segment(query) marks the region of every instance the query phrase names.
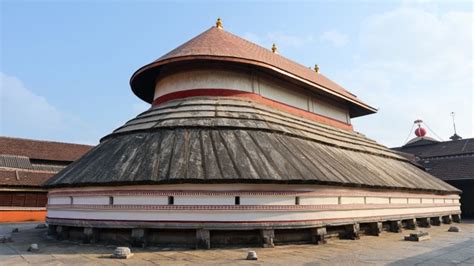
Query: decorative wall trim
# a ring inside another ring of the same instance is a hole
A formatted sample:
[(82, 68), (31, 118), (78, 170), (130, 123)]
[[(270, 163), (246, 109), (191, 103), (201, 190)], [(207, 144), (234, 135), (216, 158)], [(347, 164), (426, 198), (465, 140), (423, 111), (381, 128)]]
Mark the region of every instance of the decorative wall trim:
[(139, 190), (122, 190), (113, 189), (109, 190), (91, 190), (87, 191), (81, 190), (70, 190), (50, 191), (47, 197), (79, 196), (240, 196), (244, 195), (259, 196), (304, 196), (331, 197), (348, 196), (352, 197), (356, 196), (363, 197), (412, 198), (443, 199), (459, 199), (458, 194), (448, 195), (425, 194), (392, 192), (388, 194), (384, 192), (362, 191), (352, 190), (322, 191), (312, 190), (269, 190), (265, 191), (253, 190), (236, 190), (232, 191), (226, 190), (159, 190), (147, 190), (143, 189)]
[(79, 205), (63, 204), (48, 204), (46, 208), (53, 210), (135, 210), (180, 211), (313, 211), (350, 210), (361, 210), (384, 209), (426, 208), (431, 207), (459, 207), (461, 204), (436, 204), (431, 204), (345, 204), (337, 205), (333, 204), (325, 205), (97, 205), (87, 205), (83, 204)]

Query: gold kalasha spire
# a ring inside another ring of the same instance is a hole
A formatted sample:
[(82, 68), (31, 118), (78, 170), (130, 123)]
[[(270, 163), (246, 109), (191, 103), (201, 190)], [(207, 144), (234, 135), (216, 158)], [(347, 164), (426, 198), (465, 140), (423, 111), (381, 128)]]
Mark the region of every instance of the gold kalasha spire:
[(315, 64), (314, 71), (318, 73), (319, 73), (320, 68), (319, 67), (317, 64)]
[(278, 50), (276, 45), (274, 42), (271, 49), (273, 53), (278, 53), (277, 50)]
[(216, 27), (220, 29), (223, 29), (222, 22), (221, 18), (219, 16), (216, 21)]

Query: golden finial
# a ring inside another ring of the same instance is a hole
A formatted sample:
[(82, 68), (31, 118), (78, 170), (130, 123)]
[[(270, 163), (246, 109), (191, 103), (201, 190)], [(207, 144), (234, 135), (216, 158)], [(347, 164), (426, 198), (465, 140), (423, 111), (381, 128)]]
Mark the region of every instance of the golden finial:
[(277, 50), (278, 50), (276, 45), (274, 42), (271, 48), (272, 52), (274, 53), (278, 53)]
[(319, 73), (320, 68), (319, 67), (317, 64), (315, 64), (314, 71), (318, 73)]
[(219, 17), (218, 16), (216, 23), (216, 27), (220, 29), (223, 29), (222, 22), (221, 18)]

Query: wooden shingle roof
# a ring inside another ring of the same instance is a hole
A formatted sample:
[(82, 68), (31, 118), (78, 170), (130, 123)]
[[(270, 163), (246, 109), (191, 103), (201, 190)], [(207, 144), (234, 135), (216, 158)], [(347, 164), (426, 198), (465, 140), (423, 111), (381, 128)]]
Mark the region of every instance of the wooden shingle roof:
[(154, 107), (131, 120), (103, 139), (99, 145), (48, 181), (45, 186), (54, 187), (105, 185), (165, 184), (174, 183), (249, 183), (320, 184), (433, 191), (444, 193), (459, 192), (455, 188), (419, 169), (403, 157), (358, 133), (340, 129), (277, 110), (242, 98), (216, 97), (195, 97), (170, 101)]
[(284, 76), (289, 79), (297, 81), (303, 84), (309, 88), (316, 91), (327, 93), (348, 102), (351, 107), (351, 117), (374, 113), (377, 111), (360, 100), (354, 95), (346, 90), (336, 83), (325, 76), (280, 55), (217, 27), (211, 27), (211, 28), (151, 63), (141, 68), (134, 73), (130, 82), (133, 92), (142, 99), (150, 103), (153, 101), (153, 96), (156, 79), (159, 76), (160, 68), (171, 63), (201, 60), (216, 61), (249, 65), (259, 69), (264, 69), (276, 75)]

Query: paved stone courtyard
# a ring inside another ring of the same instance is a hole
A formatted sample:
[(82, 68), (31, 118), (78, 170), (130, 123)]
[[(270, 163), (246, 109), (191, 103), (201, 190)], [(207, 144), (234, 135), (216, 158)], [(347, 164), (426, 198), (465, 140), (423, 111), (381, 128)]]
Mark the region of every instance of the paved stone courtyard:
[[(46, 229), (35, 229), (36, 223), (6, 224), (0, 224), (0, 235), (11, 234), (14, 242), (0, 244), (0, 265), (25, 265), (29, 264), (42, 265), (171, 265), (222, 265), (226, 264), (265, 265), (384, 265), (474, 265), (474, 221), (464, 221), (460, 224), (455, 224), (463, 231), (459, 233), (447, 232), (449, 225), (434, 226), (427, 229), (420, 229), (430, 233), (432, 239), (421, 242), (407, 242), (402, 240), (404, 235), (408, 235), (412, 230), (406, 230), (402, 233), (394, 233), (384, 232), (380, 237), (372, 236), (362, 236), (360, 240), (347, 240), (331, 239), (326, 245), (301, 245), (279, 246), (272, 248), (236, 248), (201, 250), (170, 250), (155, 248), (133, 248), (134, 257), (126, 260), (114, 259), (109, 258), (115, 247), (99, 245), (84, 245), (63, 241), (49, 240), (46, 236)], [(246, 261), (245, 256), (250, 249), (256, 251), (259, 257), (258, 261)], [(37, 243), (40, 249), (38, 253), (26, 252), (31, 243)], [(19, 233), (11, 233), (12, 228), (19, 228)]]

